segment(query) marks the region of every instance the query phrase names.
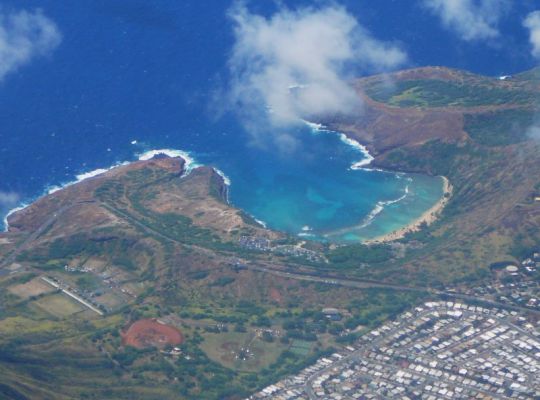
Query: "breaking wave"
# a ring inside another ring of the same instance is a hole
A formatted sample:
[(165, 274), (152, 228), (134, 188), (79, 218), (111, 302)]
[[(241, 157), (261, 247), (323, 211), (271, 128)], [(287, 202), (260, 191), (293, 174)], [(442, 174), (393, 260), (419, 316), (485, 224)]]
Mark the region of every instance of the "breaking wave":
[[(44, 196), (52, 194), (58, 191), (83, 181), (103, 174), (119, 166), (130, 164), (130, 161), (125, 161), (121, 162), (118, 162), (107, 168), (100, 168), (90, 171), (82, 173), (76, 175), (74, 180), (57, 185), (48, 186), (42, 194), (29, 202), (25, 202), (14, 208), (7, 213), (3, 219), (4, 227), (4, 231), (8, 231), (9, 227), (8, 218), (13, 214), (24, 209), (40, 198)], [(184, 159), (185, 163), (185, 174), (189, 174), (192, 170), (200, 165), (189, 152), (173, 149), (152, 149), (136, 155), (138, 161), (144, 161), (149, 160), (155, 156), (162, 154), (171, 157), (180, 157)], [(214, 168), (219, 175), (223, 178), (226, 185), (230, 187), (230, 179), (221, 171), (215, 168)]]
[(367, 216), (362, 224), (357, 228), (364, 228), (370, 225), (376, 217), (378, 215), (388, 206), (400, 202), (406, 198), (409, 194), (409, 185), (407, 185), (404, 190), (404, 194), (398, 198), (393, 200), (382, 201), (378, 201), (374, 208)]
[(302, 120), (304, 124), (310, 128), (314, 133), (325, 132), (333, 134), (337, 134), (342, 142), (347, 145), (354, 148), (358, 151), (363, 155), (363, 159), (352, 164), (350, 169), (355, 170), (378, 171), (382, 171), (377, 169), (370, 169), (364, 168), (371, 164), (374, 158), (369, 152), (366, 146), (363, 145), (357, 141), (348, 137), (348, 136), (343, 133), (330, 130), (325, 126), (319, 123), (309, 122), (311, 121)]

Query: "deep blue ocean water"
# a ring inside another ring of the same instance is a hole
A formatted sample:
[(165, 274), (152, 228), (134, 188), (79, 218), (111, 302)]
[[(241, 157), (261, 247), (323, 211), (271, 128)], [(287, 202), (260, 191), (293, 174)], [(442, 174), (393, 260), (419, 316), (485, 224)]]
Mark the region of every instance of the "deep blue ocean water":
[[(231, 114), (217, 118), (209, 104), (224, 78), (225, 65), (233, 40), (230, 21), (225, 17), (230, 1), (124, 0), (1, 0), (0, 4), (6, 9), (39, 8), (57, 24), (63, 36), (62, 44), (49, 56), (37, 59), (0, 81), (0, 192), (15, 192), (27, 203), (44, 192), (49, 187), (71, 181), (78, 174), (136, 158), (138, 153), (157, 148), (189, 150), (199, 162), (214, 165), (231, 178), (231, 201), (274, 228), (297, 233), (324, 235), (344, 228), (362, 225), (379, 202), (388, 202), (400, 198), (409, 186), (409, 195), (402, 201), (388, 205), (368, 227), (350, 236), (342, 235), (337, 239), (354, 240), (376, 236), (402, 226), (431, 206), (442, 193), (439, 178), (399, 176), (393, 173), (349, 170), (350, 165), (363, 155), (333, 134), (314, 134), (307, 127), (296, 133), (303, 146), (292, 155), (282, 155), (272, 149), (260, 149), (249, 145), (249, 136)], [(377, 38), (401, 42), (415, 65), (447, 65), (490, 75), (510, 74), (532, 67), (519, 15), (533, 6), (533, 2), (523, 1), (505, 23), (515, 35), (505, 35), (500, 44), (486, 46), (458, 43), (451, 34), (440, 29), (438, 22), (411, 2), (386, 0), (378, 2), (349, 0), (343, 2)], [(259, 1), (252, 4), (253, 11), (268, 14), (275, 10), (275, 2)], [(308, 1), (286, 2), (300, 6)]]

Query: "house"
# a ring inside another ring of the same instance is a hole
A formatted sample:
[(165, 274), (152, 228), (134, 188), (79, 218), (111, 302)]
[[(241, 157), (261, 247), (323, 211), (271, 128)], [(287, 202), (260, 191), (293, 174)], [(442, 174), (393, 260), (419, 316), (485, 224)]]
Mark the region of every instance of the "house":
[(322, 311), (325, 316), (332, 321), (340, 321), (342, 318), (341, 312), (337, 309), (333, 308), (324, 308)]

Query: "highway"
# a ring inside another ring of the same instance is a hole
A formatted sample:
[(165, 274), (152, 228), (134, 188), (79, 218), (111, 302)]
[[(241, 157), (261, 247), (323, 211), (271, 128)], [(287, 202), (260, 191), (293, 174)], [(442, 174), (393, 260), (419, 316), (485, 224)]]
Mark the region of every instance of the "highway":
[(348, 277), (336, 277), (322, 276), (314, 272), (310, 273), (300, 272), (292, 272), (271, 267), (267, 267), (259, 265), (245, 264), (245, 267), (249, 269), (291, 279), (348, 287), (361, 289), (372, 288), (390, 289), (402, 291), (414, 291), (428, 293), (438, 297), (445, 297), (449, 299), (455, 299), (472, 302), (480, 302), (488, 306), (524, 313), (529, 313), (540, 317), (540, 311), (534, 310), (529, 308), (511, 305), (451, 291), (446, 291), (423, 287), (416, 287), (359, 279)]
[[(459, 293), (424, 287), (418, 287), (354, 278), (348, 276), (330, 275), (314, 270), (308, 272), (287, 270), (287, 267), (271, 265), (258, 265), (246, 261), (242, 264), (248, 269), (290, 279), (361, 289), (374, 288), (389, 289), (401, 291), (412, 291), (428, 293), (438, 297), (444, 296), (449, 299), (458, 299), (466, 301), (481, 302), (492, 307), (496, 307), (515, 311), (529, 313), (540, 317), (540, 312), (529, 308), (511, 305)], [(0, 264), (0, 270), (13, 263), (18, 255), (28, 248), (30, 244), (34, 241), (44, 232), (65, 212), (75, 206), (86, 203), (94, 203), (94, 200), (78, 202), (61, 207), (52, 215), (35, 231), (29, 236), (5, 259)], [(146, 225), (129, 214), (105, 203), (100, 203), (101, 206), (132, 224), (165, 240), (185, 246), (186, 244), (160, 232)], [(207, 253), (212, 251), (199, 246), (190, 245)], [(234, 258), (231, 257), (231, 264), (234, 264)]]

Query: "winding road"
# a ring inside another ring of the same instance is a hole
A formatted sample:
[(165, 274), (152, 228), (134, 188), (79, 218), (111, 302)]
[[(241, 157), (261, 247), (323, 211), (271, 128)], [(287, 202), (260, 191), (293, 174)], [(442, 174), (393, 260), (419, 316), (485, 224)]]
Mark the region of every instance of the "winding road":
[[(313, 270), (308, 272), (300, 271), (291, 271), (286, 267), (269, 264), (263, 265), (254, 264), (249, 262), (243, 262), (247, 269), (290, 279), (361, 289), (374, 288), (389, 289), (401, 291), (412, 291), (428, 293), (438, 297), (444, 296), (449, 299), (457, 299), (466, 301), (479, 302), (494, 307), (532, 314), (540, 317), (540, 311), (518, 306), (510, 305), (465, 294), (431, 288), (402, 285), (336, 275), (329, 275)], [(17, 256), (25, 250), (65, 212), (75, 206), (87, 203), (96, 203), (95, 199), (78, 202), (61, 207), (55, 212), (35, 231), (31, 234), (6, 258), (0, 264), (0, 270), (10, 265), (15, 261)], [(185, 246), (186, 244), (152, 228), (143, 223), (133, 216), (108, 204), (100, 202), (99, 205), (123, 219), (128, 223), (138, 227), (165, 240)], [(206, 252), (210, 252), (210, 250), (199, 246), (190, 245)], [(238, 258), (230, 257), (230, 264), (233, 265)]]

